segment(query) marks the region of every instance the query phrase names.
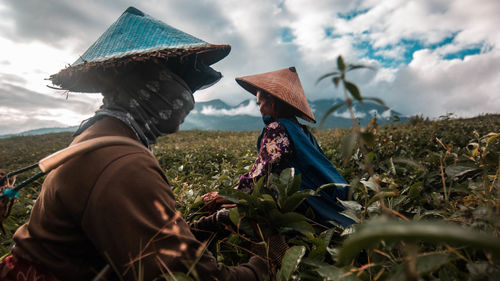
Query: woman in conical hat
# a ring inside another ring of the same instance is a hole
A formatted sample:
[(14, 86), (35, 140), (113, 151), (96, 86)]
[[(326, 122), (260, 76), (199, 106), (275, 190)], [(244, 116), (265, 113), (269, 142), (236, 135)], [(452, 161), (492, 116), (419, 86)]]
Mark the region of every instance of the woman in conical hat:
[[(269, 264), (254, 256), (246, 264), (239, 266), (227, 266), (218, 263), (195, 234), (194, 229), (217, 229), (219, 223), (230, 223), (227, 212), (221, 212), (196, 222), (190, 227), (176, 211), (176, 202), (164, 172), (148, 148), (159, 136), (175, 132), (194, 105), (193, 92), (216, 82), (221, 76), (209, 66), (226, 56), (231, 48), (227, 45), (212, 45), (154, 19), (134, 8), (129, 8), (120, 17), (74, 64), (51, 77), (54, 84), (71, 91), (102, 92), (105, 102), (94, 116), (83, 123), (76, 133), (72, 144), (79, 144), (102, 137), (118, 137), (129, 140), (126, 145), (105, 146), (69, 160), (49, 173), (43, 184), (41, 193), (33, 207), (29, 221), (17, 230), (13, 238), (16, 243), (12, 253), (0, 266), (0, 280), (36, 280), (93, 280), (97, 273), (111, 272), (122, 276), (105, 277), (98, 280), (152, 280), (160, 275), (175, 272), (189, 272), (204, 280), (260, 280), (267, 272)], [(287, 245), (277, 244), (276, 252), (283, 254)]]
[[(296, 174), (301, 174), (301, 189), (315, 189), (324, 184), (335, 183), (336, 187), (321, 191), (319, 197), (309, 197), (301, 208), (311, 208), (315, 214), (315, 220), (325, 225), (330, 221), (335, 221), (345, 227), (354, 223), (354, 221), (341, 214), (344, 209), (336, 199), (347, 200), (349, 189), (345, 180), (323, 153), (316, 140), (307, 127), (298, 122), (298, 118), (314, 123), (315, 119), (307, 100), (295, 67), (291, 67), (270, 72), (236, 78), (237, 83), (249, 92), (256, 96), (259, 107), (265, 126), (258, 139), (258, 156), (249, 172), (242, 175), (236, 188), (248, 193), (252, 191), (255, 182), (261, 177), (266, 175), (270, 172), (279, 173), (284, 169), (290, 167), (294, 168)], [(215, 194), (204, 196), (209, 201)]]

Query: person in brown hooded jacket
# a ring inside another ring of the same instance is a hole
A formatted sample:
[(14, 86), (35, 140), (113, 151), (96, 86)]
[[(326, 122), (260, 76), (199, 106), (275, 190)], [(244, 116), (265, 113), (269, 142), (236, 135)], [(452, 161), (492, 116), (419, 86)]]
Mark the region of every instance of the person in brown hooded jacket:
[[(53, 83), (67, 90), (81, 92), (100, 91), (103, 95), (103, 104), (93, 117), (84, 121), (75, 134), (72, 145), (105, 136), (118, 136), (135, 140), (140, 145), (115, 145), (99, 148), (70, 160), (48, 174), (43, 184), (41, 192), (33, 208), (28, 222), (19, 228), (13, 237), (16, 244), (11, 254), (0, 266), (0, 280), (43, 280), (94, 280), (106, 271), (120, 280), (152, 280), (160, 276), (167, 278), (174, 272), (187, 273), (198, 280), (260, 280), (268, 273), (269, 263), (262, 257), (252, 256), (248, 262), (239, 266), (227, 266), (217, 262), (212, 254), (206, 250), (206, 243), (197, 239), (195, 229), (217, 229), (219, 223), (231, 224), (227, 212), (222, 211), (189, 225), (176, 210), (175, 198), (164, 172), (149, 148), (158, 137), (175, 132), (194, 105), (193, 92), (216, 82), (222, 75), (208, 66), (227, 55), (230, 49), (229, 45), (211, 45), (160, 22), (131, 7), (101, 36), (76, 63), (51, 77)], [(121, 37), (138, 30), (127, 25), (132, 22), (133, 26), (144, 25), (137, 37), (140, 42), (149, 36), (160, 36), (149, 41), (162, 46), (144, 46), (138, 43), (133, 44), (120, 37), (112, 44), (104, 44), (118, 32)], [(103, 51), (107, 45), (113, 47), (124, 41), (140, 51), (114, 52), (111, 56)], [(278, 263), (287, 246), (281, 242), (273, 242), (270, 261)], [(176, 37), (182, 47), (170, 46), (168, 36)], [(148, 34), (149, 27), (156, 30), (154, 35)], [(163, 27), (164, 34), (156, 32)]]

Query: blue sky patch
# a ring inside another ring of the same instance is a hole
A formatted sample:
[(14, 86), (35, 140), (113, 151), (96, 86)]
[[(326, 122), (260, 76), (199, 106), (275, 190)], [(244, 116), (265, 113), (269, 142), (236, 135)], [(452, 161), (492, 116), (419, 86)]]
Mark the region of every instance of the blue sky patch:
[(325, 35), (328, 37), (331, 37), (333, 34), (333, 27), (328, 27), (323, 31), (325, 31)]
[(282, 9), (283, 8), (286, 1), (287, 0), (283, 0), (278, 3), (278, 8)]
[(481, 48), (476, 47), (474, 48), (470, 48), (461, 50), (457, 52), (448, 54), (443, 57), (443, 59), (447, 60), (458, 59), (463, 60), (465, 56), (470, 55), (475, 55), (481, 53)]
[(297, 36), (293, 35), (292, 30), (289, 28), (283, 28), (281, 31), (280, 38), (281, 36), (282, 42), (287, 43), (289, 43), (293, 41), (296, 37)]
[(338, 17), (346, 20), (350, 20), (360, 15), (367, 13), (370, 10), (368, 9), (365, 9), (361, 10), (354, 10), (344, 13), (338, 13), (337, 15)]
[[(389, 67), (391, 68), (409, 64), (412, 61), (414, 52), (424, 49), (434, 50), (438, 48), (452, 43), (458, 33), (454, 33), (439, 42), (430, 44), (426, 44), (422, 40), (412, 39), (403, 39), (397, 44), (388, 46), (381, 48), (373, 48), (372, 44), (367, 40), (362, 40), (355, 44), (354, 47), (365, 52), (364, 55), (372, 59), (379, 61), (383, 67)], [(458, 58), (462, 60), (465, 56), (477, 54), (481, 52), (481, 46), (474, 46), (474, 47), (461, 50), (457, 52), (445, 55), (443, 59), (449, 60)], [(404, 48), (400, 57), (388, 57), (381, 54), (384, 51), (389, 51), (392, 49), (399, 47)]]
[(401, 45), (405, 49), (404, 54), (402, 60), (405, 64), (409, 64), (411, 61), (413, 57), (413, 53), (417, 51), (422, 49), (427, 48), (423, 43), (418, 40), (410, 39), (405, 39), (401, 40), (399, 45)]
[(325, 37), (330, 38), (340, 38), (341, 36), (340, 34), (336, 34), (333, 27), (328, 27), (324, 29)]
[(364, 51), (365, 53), (364, 55), (371, 59), (376, 60), (381, 63), (382, 66), (386, 68), (392, 68), (396, 67), (403, 62), (394, 58), (385, 57), (378, 54), (378, 51), (390, 50), (393, 46), (389, 46), (382, 48), (373, 48), (372, 44), (367, 40), (360, 40), (362, 41), (357, 41), (359, 42), (353, 45), (357, 49)]
[(405, 39), (401, 40), (399, 46), (401, 46), (405, 49), (404, 56), (402, 60), (405, 64), (409, 64), (411, 61), (413, 57), (413, 53), (419, 50), (426, 49), (434, 50), (438, 48), (446, 45), (452, 43), (456, 35), (456, 33), (455, 33), (450, 36), (445, 38), (441, 41), (436, 43), (430, 44), (426, 44), (420, 40), (412, 39)]

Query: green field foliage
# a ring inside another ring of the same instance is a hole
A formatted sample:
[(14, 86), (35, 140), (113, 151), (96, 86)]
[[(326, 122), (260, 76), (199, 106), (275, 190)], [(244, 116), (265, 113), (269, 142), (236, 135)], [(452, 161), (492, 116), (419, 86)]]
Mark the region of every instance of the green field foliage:
[[(159, 139), (153, 149), (169, 180), (178, 202), (178, 207), (186, 221), (192, 221), (205, 213), (200, 195), (210, 191), (218, 191), (232, 201), (238, 203), (238, 207), (231, 210), (231, 219), (239, 226), (238, 230), (222, 240), (212, 242), (208, 247), (221, 263), (236, 264), (245, 261), (250, 256), (244, 248), (275, 232), (285, 235), (291, 247), (285, 256), (276, 278), (282, 280), (500, 280), (500, 195), (498, 191), (500, 138), (500, 115), (486, 115), (468, 119), (447, 119), (432, 121), (416, 116), (407, 124), (395, 124), (378, 127), (374, 121), (368, 128), (361, 128), (361, 132), (371, 131), (373, 139), (364, 139), (365, 152), (353, 145), (350, 153), (345, 154), (346, 138), (352, 130), (312, 130), (326, 155), (351, 184), (354, 200), (343, 202), (346, 214), (359, 223), (348, 230), (336, 225), (326, 228), (313, 224), (308, 214), (300, 214), (293, 211), (306, 196), (314, 196), (314, 192), (298, 191), (299, 178), (287, 169), (280, 175), (271, 175), (258, 183), (254, 193), (247, 195), (233, 190), (241, 174), (248, 172), (257, 155), (256, 142), (259, 132), (181, 131)], [(45, 135), (0, 139), (0, 168), (10, 171), (35, 163), (43, 157), (68, 145), (71, 140), (69, 132)], [(0, 255), (8, 254), (13, 244), (11, 238), (15, 230), (28, 219), (29, 213), (41, 186), (40, 180), (22, 190), (10, 217), (4, 222), (6, 233), (1, 236)], [(21, 181), (29, 176), (31, 172), (27, 172), (16, 179)], [(177, 272), (176, 277), (183, 281), (185, 277)]]

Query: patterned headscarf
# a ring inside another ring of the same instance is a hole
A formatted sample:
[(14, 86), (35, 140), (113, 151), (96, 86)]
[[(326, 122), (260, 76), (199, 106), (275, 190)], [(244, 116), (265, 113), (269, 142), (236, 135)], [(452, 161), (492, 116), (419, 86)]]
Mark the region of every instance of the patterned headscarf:
[(139, 140), (149, 148), (151, 144), (155, 143), (157, 138), (160, 136), (172, 133), (177, 131), (187, 115), (194, 107), (194, 100), (190, 86), (180, 77), (166, 68), (161, 70), (143, 74), (138, 76), (129, 76), (116, 82), (113, 88), (103, 92), (103, 104), (93, 117), (83, 122), (80, 126), (75, 135), (79, 134), (98, 120), (105, 116), (110, 116), (120, 120), (133, 130)]

